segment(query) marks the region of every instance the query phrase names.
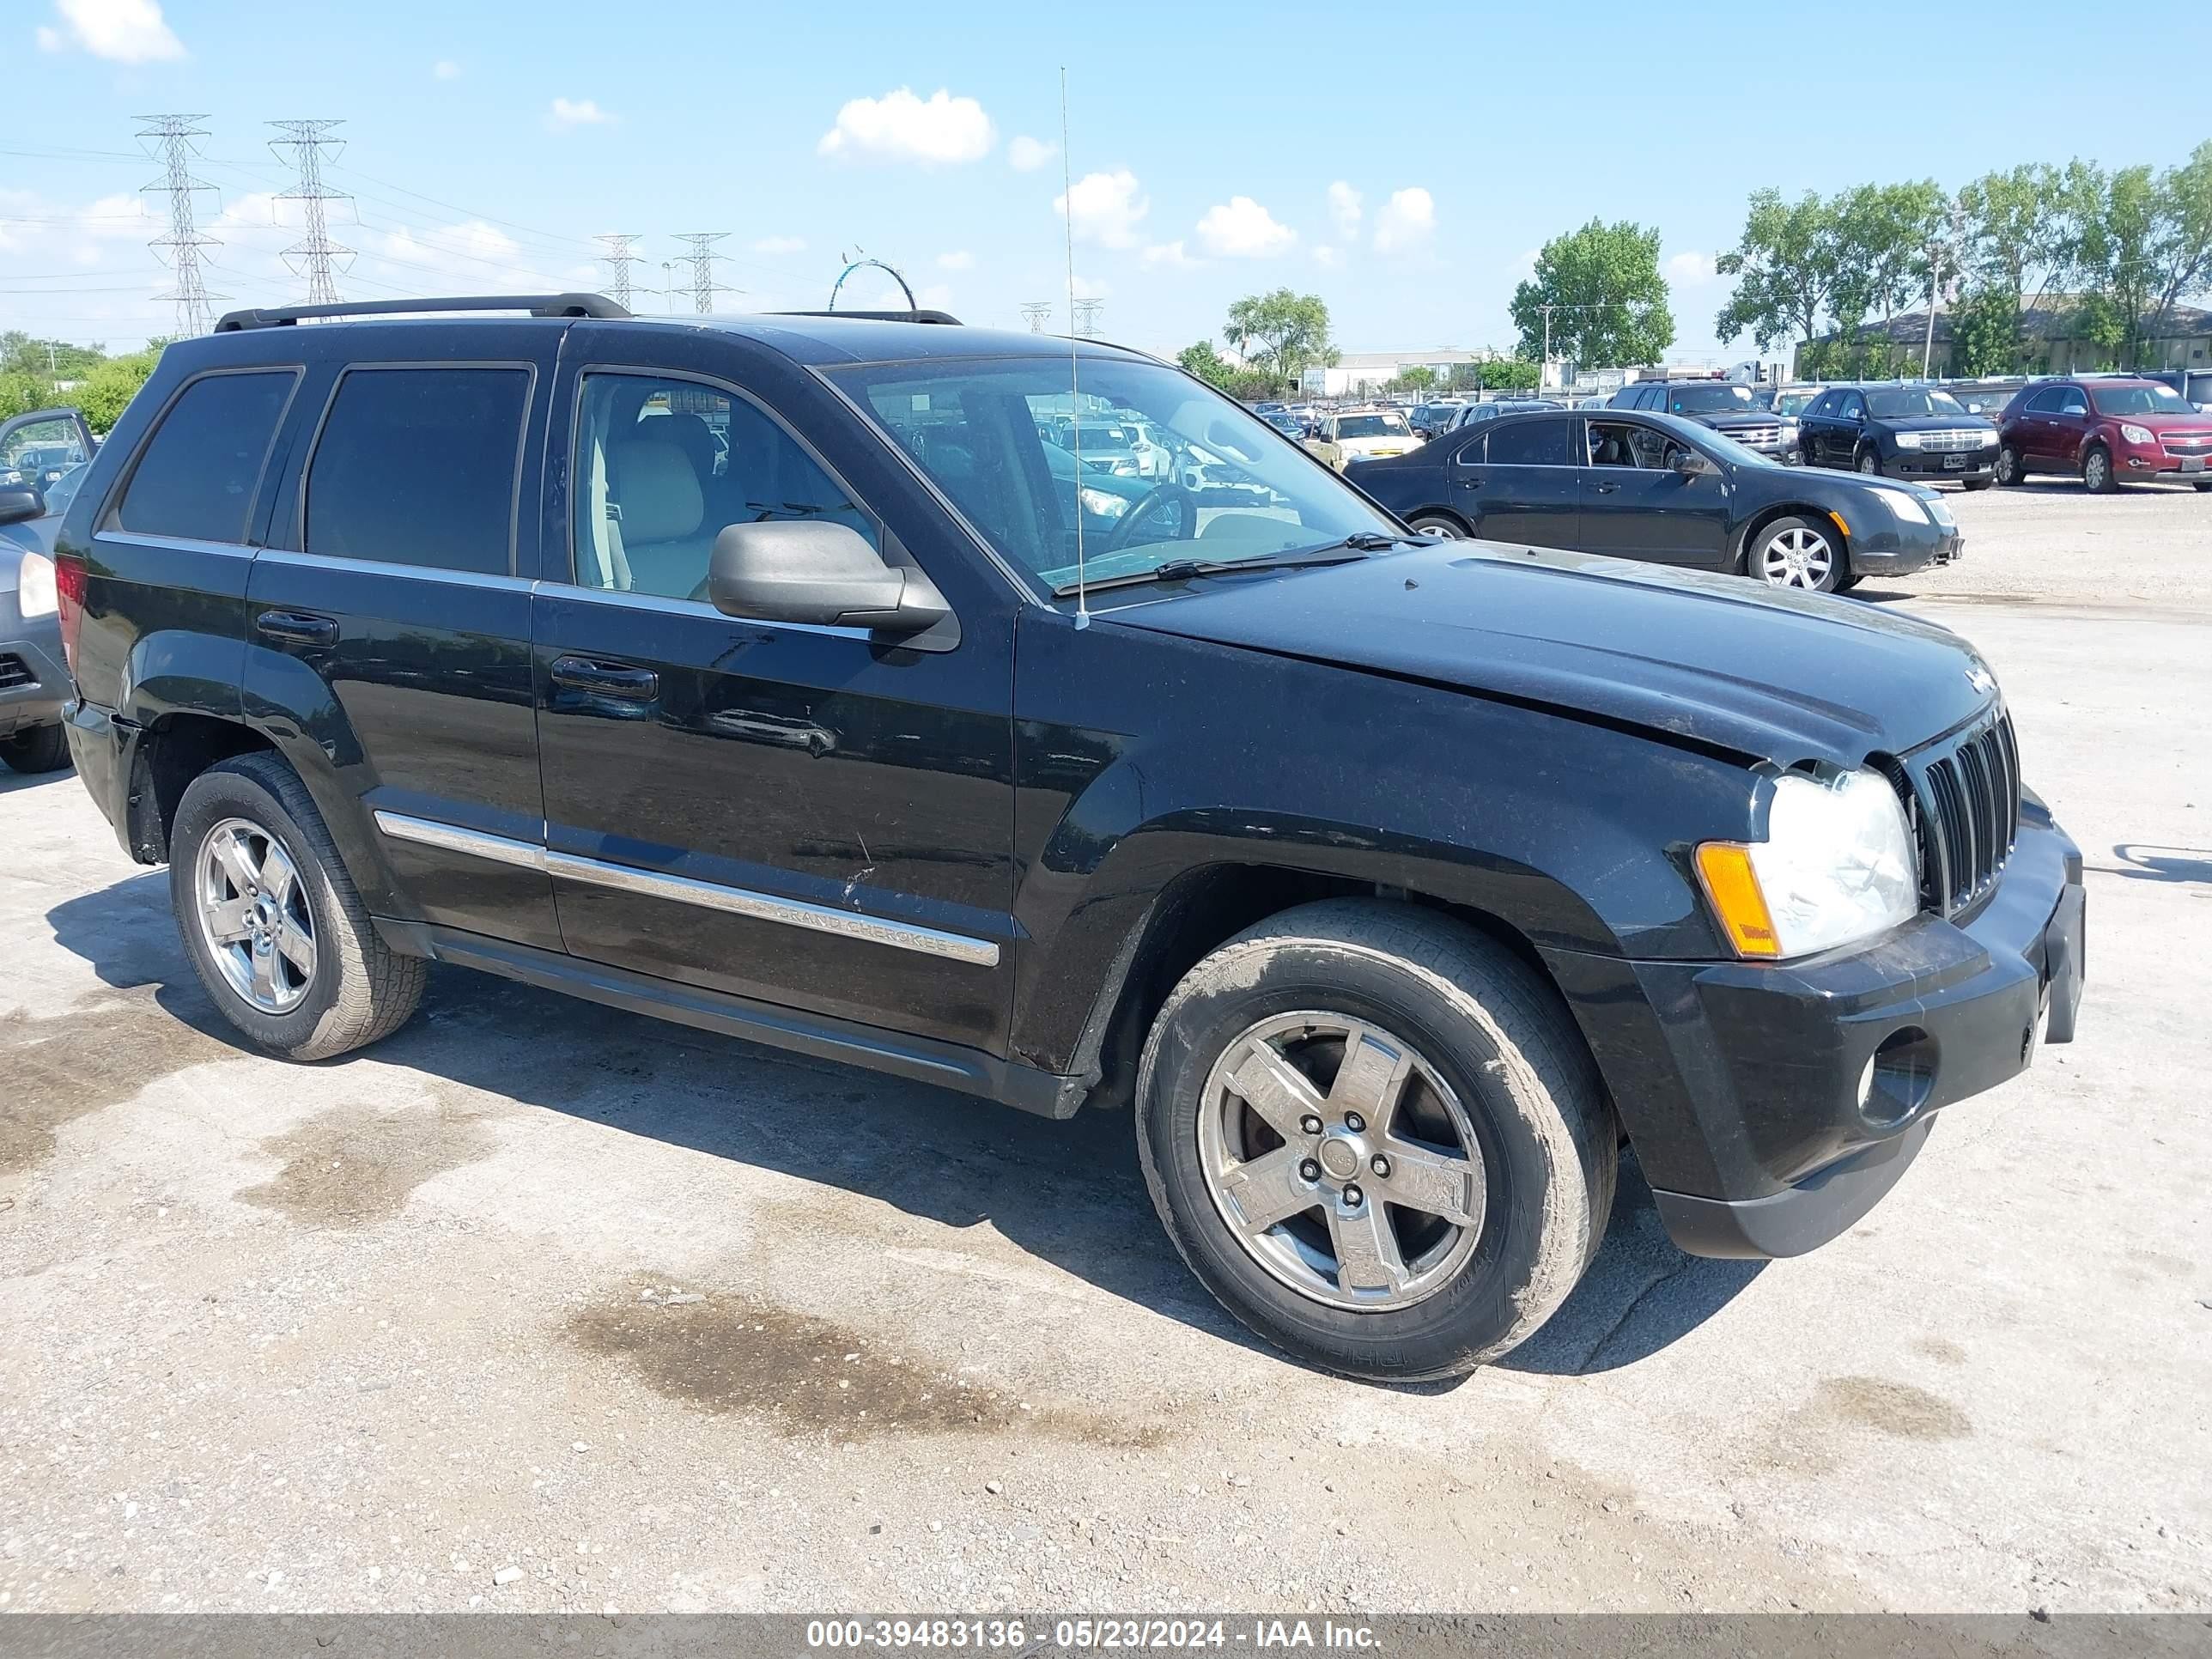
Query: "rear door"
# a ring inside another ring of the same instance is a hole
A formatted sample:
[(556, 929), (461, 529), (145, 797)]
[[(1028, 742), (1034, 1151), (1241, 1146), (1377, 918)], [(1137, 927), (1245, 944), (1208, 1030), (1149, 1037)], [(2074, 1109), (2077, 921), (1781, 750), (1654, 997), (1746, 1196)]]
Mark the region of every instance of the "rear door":
[(1685, 567), (1718, 568), (1725, 555), (1729, 502), (1728, 484), (1718, 471), (1687, 477), (1674, 467), (1686, 446), (1678, 439), (1644, 423), (1626, 419), (1587, 421), (1589, 465), (1582, 471), (1579, 548), (1587, 551)]
[(2079, 465), (2082, 448), (2094, 422), (2087, 395), (2080, 386), (2065, 386), (2051, 389), (2052, 404), (2044, 426), (2045, 459), (2051, 466), (2069, 470)]
[[(894, 525), (836, 470), (816, 442), (836, 443), (854, 416), (781, 358), (730, 341), (705, 354), (689, 337), (616, 325), (579, 325), (562, 374), (557, 441), (569, 488), (547, 507), (545, 577), (536, 600), (536, 672), (547, 833), (562, 937), (574, 956), (669, 980), (985, 1050), (1003, 1046), (1012, 965), (1012, 594)], [(860, 629), (733, 618), (706, 601), (704, 585), (715, 536), (726, 524), (825, 518), (850, 526), (895, 562), (922, 562), (957, 610), (948, 636), (894, 647)], [(879, 468), (880, 445), (854, 459), (849, 437), (838, 446), (849, 461)]]
[(539, 489), (543, 426), (557, 331), (541, 324), (495, 322), (479, 325), (332, 331), (339, 341), (374, 341), (379, 356), (325, 363), (305, 392), (269, 546), (256, 558), (248, 588), (247, 714), (319, 744), (372, 830), (397, 887), (369, 897), (377, 912), (557, 950), (550, 882), (540, 865), (543, 824), (530, 655), (530, 576), (536, 562), (537, 514), (520, 510)]
[(1480, 538), (1541, 546), (1571, 548), (1579, 546), (1582, 469), (1577, 465), (1575, 416), (1562, 413), (1505, 417), (1478, 424), (1460, 446), (1449, 469), (1453, 501)]

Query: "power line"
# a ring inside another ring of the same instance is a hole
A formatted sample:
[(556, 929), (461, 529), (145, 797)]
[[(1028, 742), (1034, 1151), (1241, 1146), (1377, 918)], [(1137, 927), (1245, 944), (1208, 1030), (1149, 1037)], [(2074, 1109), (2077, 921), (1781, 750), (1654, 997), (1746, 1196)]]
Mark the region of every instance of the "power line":
[(228, 297), (208, 293), (201, 273), (201, 250), (220, 243), (199, 232), (195, 222), (194, 194), (214, 187), (192, 177), (190, 165), (196, 153), (191, 140), (209, 134), (198, 123), (208, 118), (199, 114), (173, 114), (140, 117), (149, 125), (136, 136), (159, 140), (164, 175), (142, 189), (144, 193), (164, 191), (169, 198), (169, 230), (148, 244), (159, 258), (166, 251), (174, 279), (168, 292), (153, 297), (175, 304), (178, 336), (186, 338), (205, 333), (212, 323), (211, 299)]
[(1042, 333), (1054, 307), (1051, 301), (1023, 302), (1018, 310), (1033, 333)]
[(640, 238), (637, 234), (601, 234), (593, 239), (609, 250), (603, 260), (610, 268), (609, 296), (626, 310), (632, 308), (632, 266), (638, 262), (638, 256), (631, 250)]
[(673, 239), (688, 246), (690, 252), (677, 263), (689, 262), (692, 274), (690, 289), (696, 313), (704, 315), (712, 312), (715, 293), (734, 291), (714, 281), (714, 264), (720, 257), (712, 251), (714, 244), (726, 238), (730, 233), (681, 233)]
[(332, 242), (328, 235), (325, 203), (348, 199), (346, 193), (326, 186), (321, 179), (325, 149), (329, 150), (333, 161), (344, 143), (326, 135), (341, 122), (332, 119), (272, 121), (268, 124), (289, 136), (270, 142), (270, 148), (282, 161), (285, 150), (290, 150), (297, 178), (292, 188), (280, 194), (276, 199), (301, 201), (305, 205), (306, 236), (281, 253), (291, 269), (307, 277), (308, 304), (333, 304), (338, 301), (333, 266), (341, 259), (350, 262), (354, 251)]

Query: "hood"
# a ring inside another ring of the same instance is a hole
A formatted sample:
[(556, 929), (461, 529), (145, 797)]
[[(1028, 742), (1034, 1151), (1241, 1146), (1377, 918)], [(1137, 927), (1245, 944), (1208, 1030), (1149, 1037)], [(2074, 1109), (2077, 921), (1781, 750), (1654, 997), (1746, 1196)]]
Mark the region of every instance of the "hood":
[(1462, 541), (1265, 579), (1245, 579), (1110, 612), (1113, 623), (1426, 682), (1630, 725), (1704, 748), (1786, 766), (1810, 759), (1855, 769), (1872, 752), (1901, 753), (1959, 726), (1995, 698), (1987, 671), (1964, 641), (1936, 626), (1853, 602), (1771, 590), (1738, 577), (1676, 571), (1603, 557)]
[(1736, 410), (1678, 417), (1692, 420), (1723, 432), (1745, 427), (1771, 427), (1785, 421), (1794, 421), (1798, 417), (1779, 416), (1770, 410), (1754, 409), (1747, 410)]
[(2203, 410), (2189, 413), (2164, 412), (2146, 414), (2101, 415), (2096, 418), (2108, 424), (2124, 422), (2139, 425), (2160, 435), (2212, 435), (2212, 423)]
[(1336, 447), (1348, 456), (1389, 456), (1401, 453), (1419, 447), (1423, 442), (1419, 434), (1409, 432), (1402, 434), (1387, 434), (1367, 437), (1344, 438), (1334, 441)]

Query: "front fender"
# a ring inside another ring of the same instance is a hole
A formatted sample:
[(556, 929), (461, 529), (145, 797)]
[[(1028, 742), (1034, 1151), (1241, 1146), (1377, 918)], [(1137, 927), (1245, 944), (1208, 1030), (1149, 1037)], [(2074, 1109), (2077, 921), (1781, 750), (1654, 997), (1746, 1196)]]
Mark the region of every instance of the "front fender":
[(1113, 625), (1110, 615), (1079, 631), (1057, 615), (1022, 621), (1017, 684), (1017, 917), (1030, 943), (1019, 953), (1012, 1033), (1017, 1056), (1053, 1070), (1068, 1069), (1129, 964), (1129, 946), (1164, 893), (1192, 872), (1223, 866), (1294, 872), (1372, 890), (1401, 890), (1483, 912), (1537, 947), (1604, 956), (1706, 957), (1721, 953), (1689, 872), (1686, 850), (1700, 840), (1749, 834), (1755, 780), (1741, 767), (1637, 732), (1392, 678)]

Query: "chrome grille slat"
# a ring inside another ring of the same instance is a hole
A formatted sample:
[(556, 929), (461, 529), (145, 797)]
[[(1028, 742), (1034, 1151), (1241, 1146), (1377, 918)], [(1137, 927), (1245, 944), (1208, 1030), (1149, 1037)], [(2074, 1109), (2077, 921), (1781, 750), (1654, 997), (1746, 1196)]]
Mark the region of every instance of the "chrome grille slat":
[(2008, 715), (2000, 713), (1952, 740), (1901, 763), (1890, 774), (1913, 823), (1921, 861), (1923, 905), (1942, 915), (1952, 915), (1981, 898), (1999, 877), (2015, 844), (2021, 787), (2016, 740)]

